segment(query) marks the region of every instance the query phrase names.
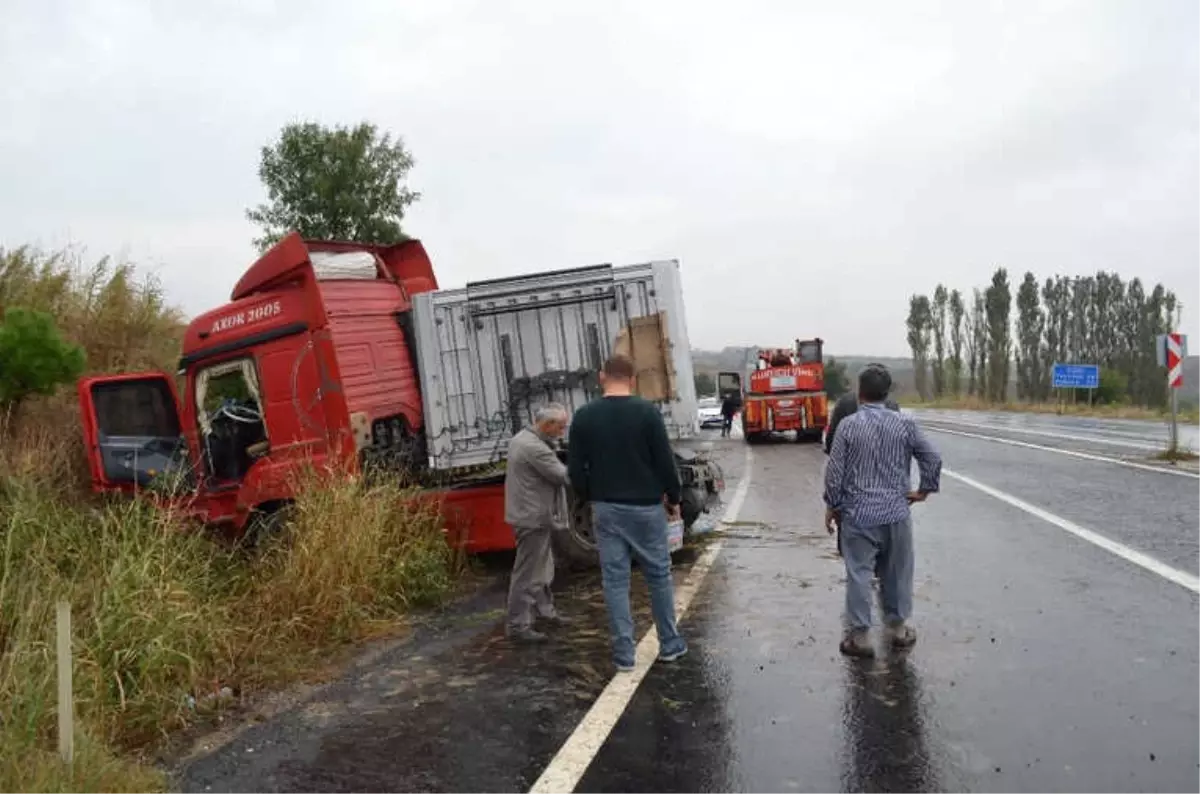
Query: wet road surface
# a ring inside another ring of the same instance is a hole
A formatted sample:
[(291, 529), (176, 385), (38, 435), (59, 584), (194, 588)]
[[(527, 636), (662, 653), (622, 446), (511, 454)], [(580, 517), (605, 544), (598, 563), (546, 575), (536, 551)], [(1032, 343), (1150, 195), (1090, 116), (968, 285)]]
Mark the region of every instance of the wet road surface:
[[(917, 564), (914, 619), (921, 639), (906, 655), (883, 651), (875, 661), (846, 660), (838, 654), (843, 570), (821, 525), (820, 482), (825, 458), (815, 444), (755, 445), (749, 490), (736, 520), (720, 533), (721, 549), (681, 623), (692, 651), (676, 664), (653, 666), (576, 786), (580, 791), (825, 791), (829, 790), (1196, 791), (1200, 785), (1197, 594), (1191, 590), (957, 479), (943, 478), (943, 492), (915, 509)], [(502, 639), (503, 572), (496, 572), (477, 596), (429, 622), (410, 640), (389, 646), (281, 716), (256, 725), (180, 770), (180, 787), (200, 791), (529, 790), (611, 677), (603, 607), (595, 575), (560, 583), (559, 605), (578, 621), (544, 648), (513, 648)], [(1195, 576), (1200, 505), (1197, 480), (931, 432), (948, 468)], [(732, 493), (746, 472), (746, 445), (737, 439), (714, 441)], [(687, 559), (678, 566), (677, 582), (691, 574)], [(638, 628), (650, 625), (642, 603)]]
[[(916, 508), (917, 576), (914, 607), (921, 640), (907, 655), (883, 651), (876, 661), (845, 660), (837, 653), (843, 572), (821, 527), (819, 492), (823, 456), (816, 447), (787, 445), (755, 447), (752, 494), (726, 536), (719, 562), (684, 622), (695, 651), (678, 666), (654, 668), (578, 787), (584, 791), (841, 790), (1197, 791), (1198, 781), (1197, 594), (950, 478), (943, 481), (943, 493)], [(1070, 487), (1106, 471), (1105, 465), (1054, 456), (992, 462), (995, 444), (935, 437), (950, 467), (1085, 518)], [(1121, 517), (1092, 528), (1124, 535), (1195, 570), (1198, 497), (1196, 481), (1145, 472), (1184, 503), (1167, 527), (1153, 511), (1138, 522), (1137, 504), (1148, 509), (1161, 493), (1149, 493)], [(1130, 486), (1089, 498), (1097, 511), (1127, 504)], [(1016, 470), (1024, 480), (998, 480)]]
[[(928, 426), (987, 435), (1056, 448), (1074, 449), (1129, 459), (1144, 459), (1166, 448), (1170, 435), (1169, 423), (1164, 421), (1123, 420), (1037, 414), (921, 409), (906, 409)], [(1180, 423), (1178, 427), (1180, 447), (1200, 452), (1200, 429), (1196, 425)]]

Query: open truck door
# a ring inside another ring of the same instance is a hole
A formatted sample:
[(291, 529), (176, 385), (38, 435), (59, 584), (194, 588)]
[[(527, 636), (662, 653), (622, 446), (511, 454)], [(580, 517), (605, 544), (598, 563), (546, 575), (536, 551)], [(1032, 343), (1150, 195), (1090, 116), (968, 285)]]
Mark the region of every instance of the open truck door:
[(742, 383), (741, 374), (734, 372), (719, 372), (717, 379), (717, 387), (718, 395), (722, 400), (731, 395), (735, 395), (740, 404), (742, 392)]
[(178, 397), (172, 378), (162, 371), (83, 378), (77, 384), (84, 438), (94, 491), (132, 490), (147, 487), (159, 476), (185, 478), (188, 471), (187, 444), (182, 432), (182, 423)]

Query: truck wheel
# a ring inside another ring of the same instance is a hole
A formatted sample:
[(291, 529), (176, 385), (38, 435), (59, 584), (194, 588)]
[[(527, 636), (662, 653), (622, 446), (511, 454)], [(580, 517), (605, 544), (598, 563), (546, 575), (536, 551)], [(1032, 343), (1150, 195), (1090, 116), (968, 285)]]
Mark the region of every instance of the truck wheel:
[(254, 509), (244, 531), (240, 539), (240, 546), (247, 551), (258, 549), (265, 542), (282, 534), (287, 524), (291, 519), (292, 505), (288, 502), (277, 502), (260, 505)]
[(586, 503), (578, 502), (572, 495), (570, 507), (570, 520), (567, 529), (554, 531), (552, 537), (554, 554), (557, 567), (566, 571), (573, 571), (589, 569), (597, 567), (599, 562), (598, 551), (591, 516), (591, 511)]
[(681, 498), (681, 516), (684, 523), (684, 530), (686, 534), (704, 510), (704, 494), (697, 488), (687, 488), (682, 491)]

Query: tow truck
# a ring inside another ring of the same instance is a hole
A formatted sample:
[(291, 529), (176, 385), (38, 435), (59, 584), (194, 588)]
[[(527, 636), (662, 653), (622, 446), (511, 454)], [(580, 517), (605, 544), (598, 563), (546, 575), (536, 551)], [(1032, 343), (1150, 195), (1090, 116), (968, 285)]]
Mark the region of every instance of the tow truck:
[(739, 392), (742, 399), (741, 421), (745, 442), (754, 444), (778, 434), (793, 432), (797, 442), (820, 440), (828, 422), (828, 405), (824, 387), (823, 339), (815, 338), (804, 340), (796, 339), (792, 348), (761, 349), (754, 355), (746, 373), (724, 372), (718, 374), (718, 386), (721, 393)]

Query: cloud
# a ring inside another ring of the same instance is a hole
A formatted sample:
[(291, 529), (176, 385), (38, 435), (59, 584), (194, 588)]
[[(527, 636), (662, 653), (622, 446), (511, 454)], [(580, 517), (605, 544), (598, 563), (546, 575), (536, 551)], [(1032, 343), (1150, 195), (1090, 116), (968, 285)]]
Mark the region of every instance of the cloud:
[(945, 284), (966, 290), (986, 282), (995, 264), (1040, 274), (1110, 268), (1173, 288), (1189, 307), (1185, 329), (1196, 334), (1200, 225), (1197, 8), (1189, 2), (741, 4), (613, 2), (602, 7), (557, 3), (232, 2), (179, 5), (116, 0), (9, 2), (0, 41), (0, 102), (11, 113), (0, 129), (0, 244), (75, 242), (156, 264), (169, 290), (190, 313), (220, 304), (253, 255), (243, 210), (262, 199), (256, 175), (258, 152), (290, 120), (350, 123), (366, 118), (405, 137), (418, 161), (411, 181), (424, 195), (405, 226), (426, 240), (444, 285), (541, 268), (676, 257), (683, 261), (689, 326), (695, 344), (777, 343), (819, 333), (835, 353), (902, 354), (907, 294)]

